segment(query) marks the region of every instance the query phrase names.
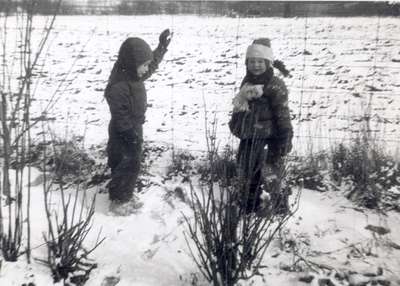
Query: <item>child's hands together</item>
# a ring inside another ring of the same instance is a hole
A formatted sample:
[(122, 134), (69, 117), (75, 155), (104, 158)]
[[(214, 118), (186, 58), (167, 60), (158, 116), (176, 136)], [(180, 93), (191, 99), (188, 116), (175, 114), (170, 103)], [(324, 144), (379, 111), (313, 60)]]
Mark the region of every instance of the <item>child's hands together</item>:
[(263, 93), (263, 85), (260, 84), (260, 85), (244, 84), (240, 91), (241, 96), (246, 99), (249, 100), (261, 97)]
[(238, 112), (249, 111), (249, 107), (248, 102), (246, 99), (241, 96), (240, 97), (240, 92), (239, 94), (235, 96), (232, 102), (234, 107), (234, 112)]
[(249, 111), (249, 106), (248, 101), (257, 98), (261, 97), (263, 93), (263, 85), (254, 85), (245, 83), (242, 87), (239, 92), (234, 98), (233, 100), (234, 112), (245, 111)]

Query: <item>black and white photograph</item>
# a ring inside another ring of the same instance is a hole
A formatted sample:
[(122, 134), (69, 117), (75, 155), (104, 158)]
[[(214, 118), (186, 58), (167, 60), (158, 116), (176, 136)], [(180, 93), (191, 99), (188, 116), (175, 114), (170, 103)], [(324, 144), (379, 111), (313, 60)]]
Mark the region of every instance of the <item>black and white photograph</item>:
[(0, 286), (374, 286), (400, 286), (400, 1), (318, 1), (178, 0), (0, 0)]

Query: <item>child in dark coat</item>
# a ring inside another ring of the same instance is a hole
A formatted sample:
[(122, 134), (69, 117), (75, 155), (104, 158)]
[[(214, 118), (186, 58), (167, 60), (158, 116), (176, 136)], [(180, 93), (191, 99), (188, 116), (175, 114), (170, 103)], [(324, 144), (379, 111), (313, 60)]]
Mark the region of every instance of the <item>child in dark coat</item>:
[(122, 44), (119, 51), (118, 58), (111, 72), (105, 92), (105, 97), (109, 106), (111, 114), (111, 119), (109, 125), (109, 139), (107, 147), (108, 165), (111, 169), (111, 180), (108, 185), (109, 196), (111, 201), (110, 210), (118, 215), (128, 215), (134, 211), (138, 206), (137, 202), (133, 194), (134, 189), (139, 173), (142, 153), (143, 133), (143, 128), (142, 126), (145, 121), (145, 115), (147, 104), (146, 90), (143, 82), (155, 71), (167, 50), (171, 37), (169, 30), (165, 30), (159, 37), (159, 44), (156, 50), (152, 51), (149, 45), (142, 39), (132, 37), (125, 40)]
[(269, 38), (262, 38), (254, 41), (248, 48), (246, 54), (246, 68), (247, 72), (242, 82), (240, 90), (233, 100), (234, 107), (229, 126), (232, 133), (240, 139), (237, 161), (239, 166), (239, 175), (243, 184), (241, 196), (241, 202), (246, 213), (257, 212), (262, 207), (261, 198), (264, 189), (268, 195), (272, 210), (282, 206), (287, 208), (287, 197), (283, 198), (280, 187), (283, 174), (283, 157), (291, 151), (293, 132), (288, 105), (288, 91), (284, 82), (279, 77), (275, 76), (273, 67), (277, 67), (285, 76), (289, 73), (281, 62), (274, 60)]

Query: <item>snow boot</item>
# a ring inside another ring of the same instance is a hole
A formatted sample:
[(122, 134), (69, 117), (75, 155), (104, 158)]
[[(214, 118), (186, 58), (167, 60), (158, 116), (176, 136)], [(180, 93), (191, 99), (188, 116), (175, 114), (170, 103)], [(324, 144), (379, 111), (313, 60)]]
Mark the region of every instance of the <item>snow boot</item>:
[(256, 212), (256, 214), (258, 217), (267, 218), (271, 217), (272, 213), (271, 200), (271, 195), (267, 192), (264, 189), (260, 196), (260, 203)]
[(143, 203), (139, 201), (137, 197), (133, 196), (130, 200), (126, 202), (122, 202), (118, 200), (113, 200), (111, 201), (109, 209), (110, 213), (116, 216), (128, 216), (132, 214), (138, 213), (139, 209), (143, 206)]

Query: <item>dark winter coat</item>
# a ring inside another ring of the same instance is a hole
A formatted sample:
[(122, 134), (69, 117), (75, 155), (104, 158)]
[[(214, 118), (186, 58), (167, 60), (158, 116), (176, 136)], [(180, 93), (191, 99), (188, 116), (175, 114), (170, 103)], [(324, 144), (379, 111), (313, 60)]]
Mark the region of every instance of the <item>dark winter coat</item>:
[[(126, 138), (129, 140), (135, 137), (142, 139), (142, 125), (145, 121), (145, 115), (147, 104), (147, 97), (145, 87), (143, 81), (149, 77), (157, 68), (166, 50), (159, 48), (152, 52), (149, 46), (142, 40), (138, 38), (130, 38), (121, 46), (119, 57), (111, 73), (108, 84), (105, 91), (105, 97), (109, 106), (111, 114), (111, 118), (109, 128), (109, 132), (110, 138), (121, 135), (125, 135), (132, 138)], [(136, 76), (136, 68), (148, 60), (152, 60), (147, 74), (140, 79)], [(127, 51), (123, 50), (125, 46), (128, 46)]]
[(273, 75), (272, 68), (266, 74), (260, 78), (253, 78), (247, 74), (242, 83), (242, 87), (245, 83), (260, 84), (264, 84), (263, 93), (261, 97), (255, 99), (249, 100), (249, 111), (234, 112), (229, 123), (230, 130), (235, 136), (241, 139), (269, 139), (277, 145), (283, 145), (292, 140), (293, 132), (288, 104), (288, 91), (284, 82), (279, 78)]
[[(149, 77), (156, 69), (167, 49), (159, 46), (153, 53), (145, 41), (138, 38), (128, 38), (121, 46), (118, 57), (118, 59), (113, 68), (105, 91), (105, 95), (111, 114), (111, 119), (109, 125), (109, 138), (107, 146), (108, 161), (108, 165), (111, 169), (111, 180), (108, 185), (110, 199), (114, 201), (125, 202), (129, 200), (133, 195), (133, 191), (139, 174), (142, 154), (143, 128), (142, 126), (145, 121), (145, 114), (147, 106), (147, 99), (145, 87), (143, 81)], [(149, 60), (153, 60), (150, 64), (148, 72), (140, 79), (137, 74), (137, 67)]]
[(110, 125), (109, 123), (110, 138), (130, 130), (137, 132), (136, 136), (142, 138), (142, 125), (145, 120), (145, 115), (147, 104), (147, 98), (144, 84), (140, 81), (132, 82), (134, 81), (120, 81), (109, 88), (106, 94), (106, 98), (110, 108), (111, 116)]

